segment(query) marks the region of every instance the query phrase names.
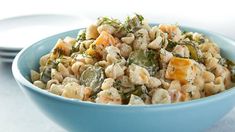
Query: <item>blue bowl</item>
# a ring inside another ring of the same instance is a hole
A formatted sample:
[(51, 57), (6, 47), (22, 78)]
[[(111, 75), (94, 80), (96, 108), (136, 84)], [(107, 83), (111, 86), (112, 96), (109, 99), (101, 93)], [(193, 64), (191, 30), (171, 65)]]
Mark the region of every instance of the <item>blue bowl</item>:
[[(58, 34), (47, 38), (35, 43), (34, 44), (23, 49), (15, 58), (13, 64), (12, 69), (15, 79), (23, 91), (36, 106), (48, 117), (62, 127), (69, 131), (93, 132), (97, 131), (104, 132), (120, 132), (124, 131), (131, 132), (151, 132), (149, 131), (168, 132), (178, 131), (185, 132), (195, 132), (204, 131), (221, 118), (235, 106), (235, 89), (232, 88), (216, 95), (191, 101), (173, 104), (155, 105), (137, 106), (115, 105), (107, 105), (84, 102), (78, 100), (61, 97), (40, 89), (31, 84), (30, 79), (30, 69), (38, 70), (39, 64), (39, 60), (41, 56), (50, 52), (56, 42), (59, 38), (63, 38), (67, 36), (76, 37), (79, 29)], [(223, 56), (231, 60), (235, 61), (235, 42), (223, 36), (203, 30), (192, 28), (182, 27), (183, 30), (202, 33), (208, 36), (220, 46)]]

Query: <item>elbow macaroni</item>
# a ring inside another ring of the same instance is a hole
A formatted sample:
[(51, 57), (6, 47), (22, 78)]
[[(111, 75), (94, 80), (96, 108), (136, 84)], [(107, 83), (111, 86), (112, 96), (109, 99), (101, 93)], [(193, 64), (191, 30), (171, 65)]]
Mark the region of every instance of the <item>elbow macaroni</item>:
[(167, 104), (187, 101), (205, 97), (219, 93), (233, 86), (232, 78), (235, 78), (235, 72), (231, 72), (231, 68), (232, 64), (228, 63), (227, 59), (223, 58), (220, 53), (220, 48), (203, 34), (184, 31), (177, 25), (159, 24), (161, 25), (150, 26), (142, 16), (136, 14), (135, 16), (129, 17), (123, 23), (115, 19), (104, 17), (99, 18), (96, 24), (91, 24), (85, 29), (80, 31), (77, 38), (67, 37), (59, 39), (50, 53), (42, 56), (39, 61), (39, 67), (38, 72), (34, 70), (30, 70), (32, 84), (59, 96), (97, 103), (106, 104), (118, 104), (134, 105), (157, 104)]

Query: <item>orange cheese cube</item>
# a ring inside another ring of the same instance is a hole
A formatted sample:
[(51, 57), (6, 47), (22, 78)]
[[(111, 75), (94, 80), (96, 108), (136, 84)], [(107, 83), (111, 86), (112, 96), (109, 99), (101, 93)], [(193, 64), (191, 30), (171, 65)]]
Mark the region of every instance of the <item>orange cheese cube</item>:
[[(105, 31), (102, 31), (98, 38), (94, 41), (94, 43), (90, 45), (90, 46), (86, 51), (86, 53), (92, 56), (94, 56), (98, 57), (102, 55), (103, 48), (104, 50), (106, 46), (107, 48), (107, 46), (116, 44), (118, 42), (112, 35)], [(93, 48), (94, 47), (96, 48)]]
[(196, 74), (196, 68), (193, 61), (190, 59), (181, 58), (177, 57), (172, 57), (172, 58), (169, 63), (167, 68), (165, 76), (167, 79), (174, 80), (178, 80), (182, 83), (185, 83), (191, 81), (195, 78)]
[(105, 31), (102, 31), (98, 38), (95, 40), (95, 44), (98, 46), (99, 45), (104, 45), (105, 46), (112, 45), (116, 44), (116, 39), (110, 34)]

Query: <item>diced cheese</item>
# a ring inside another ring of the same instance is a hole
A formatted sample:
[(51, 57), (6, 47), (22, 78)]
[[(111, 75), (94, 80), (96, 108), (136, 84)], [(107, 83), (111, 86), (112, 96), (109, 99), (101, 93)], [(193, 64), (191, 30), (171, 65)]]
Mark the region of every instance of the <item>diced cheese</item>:
[(92, 56), (96, 56), (96, 57), (102, 54), (103, 49), (108, 46), (111, 45), (115, 45), (117, 42), (117, 40), (110, 34), (105, 31), (102, 31), (98, 38), (94, 41), (94, 43), (90, 45), (90, 46), (86, 51), (86, 53)]
[(182, 58), (177, 57), (173, 57), (170, 61), (168, 65), (167, 70), (165, 76), (168, 79), (174, 80), (178, 80), (182, 83), (187, 83), (185, 82), (191, 81), (195, 78), (196, 74), (196, 68), (193, 61), (194, 60)]
[(101, 44), (105, 46), (112, 45), (116, 44), (116, 40), (115, 39), (112, 35), (105, 31), (102, 31), (98, 38), (95, 40), (95, 44), (97, 45), (101, 45)]

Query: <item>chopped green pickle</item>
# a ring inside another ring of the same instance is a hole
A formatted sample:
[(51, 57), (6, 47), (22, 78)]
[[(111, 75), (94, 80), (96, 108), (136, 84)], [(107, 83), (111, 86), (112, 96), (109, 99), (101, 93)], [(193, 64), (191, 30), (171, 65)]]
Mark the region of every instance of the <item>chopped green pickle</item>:
[(89, 67), (81, 74), (80, 81), (81, 84), (87, 86), (87, 87), (91, 87), (93, 90), (95, 92), (99, 90), (104, 79), (104, 73), (102, 67), (95, 66), (91, 66)]
[(156, 51), (150, 50), (137, 50), (133, 52), (132, 52), (129, 57), (128, 61), (129, 65), (133, 63), (142, 67), (146, 68), (150, 74), (151, 75), (155, 75), (155, 74), (157, 71), (159, 67), (158, 68), (158, 64), (157, 57), (158, 59), (157, 53)]

